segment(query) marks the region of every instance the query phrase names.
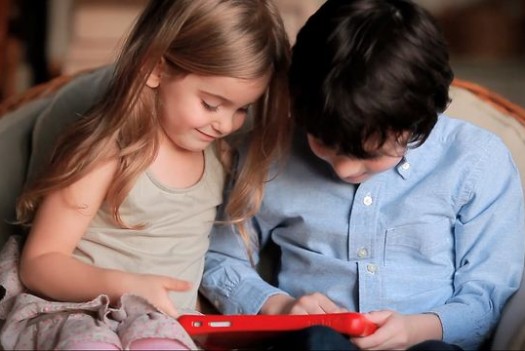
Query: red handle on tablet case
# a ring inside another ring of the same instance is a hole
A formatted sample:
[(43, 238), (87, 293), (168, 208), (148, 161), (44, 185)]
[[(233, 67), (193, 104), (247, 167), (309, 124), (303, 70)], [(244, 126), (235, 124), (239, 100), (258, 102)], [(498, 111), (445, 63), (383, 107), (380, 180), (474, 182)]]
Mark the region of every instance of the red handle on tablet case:
[(322, 325), (330, 327), (341, 333), (351, 336), (364, 336), (372, 334), (378, 327), (360, 313), (348, 312), (343, 313), (304, 315), (183, 315), (178, 318), (179, 322), (191, 336), (202, 344), (215, 346), (244, 345), (249, 341), (254, 342), (263, 338), (287, 331), (297, 330), (316, 325)]

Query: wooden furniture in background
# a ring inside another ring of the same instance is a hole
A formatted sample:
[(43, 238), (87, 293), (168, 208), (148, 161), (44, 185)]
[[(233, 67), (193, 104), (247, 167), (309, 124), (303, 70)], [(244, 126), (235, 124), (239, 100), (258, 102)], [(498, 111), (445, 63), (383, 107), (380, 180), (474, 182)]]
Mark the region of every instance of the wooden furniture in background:
[(12, 0), (0, 0), (0, 101), (9, 96), (14, 95), (17, 91), (17, 68), (22, 58), (21, 44), (19, 40), (11, 35), (9, 29), (13, 8), (13, 4)]

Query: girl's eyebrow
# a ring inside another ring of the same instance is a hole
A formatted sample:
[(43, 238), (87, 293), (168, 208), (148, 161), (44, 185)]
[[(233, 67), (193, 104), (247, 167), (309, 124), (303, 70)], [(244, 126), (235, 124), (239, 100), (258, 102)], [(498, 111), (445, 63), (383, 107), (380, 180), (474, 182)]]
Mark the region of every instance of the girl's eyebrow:
[(212, 97), (220, 100), (224, 103), (229, 104), (233, 104), (233, 102), (226, 98), (220, 95), (215, 94), (204, 90), (200, 90), (201, 93)]

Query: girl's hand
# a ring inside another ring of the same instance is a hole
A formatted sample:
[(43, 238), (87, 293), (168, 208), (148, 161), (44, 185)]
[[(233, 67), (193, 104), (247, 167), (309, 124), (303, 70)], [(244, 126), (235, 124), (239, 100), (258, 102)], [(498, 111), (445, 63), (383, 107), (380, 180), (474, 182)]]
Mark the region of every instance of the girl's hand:
[(127, 288), (127, 292), (143, 297), (160, 310), (165, 313), (175, 318), (178, 317), (178, 313), (169, 296), (169, 291), (186, 291), (191, 289), (191, 284), (187, 281), (176, 279), (171, 277), (145, 274), (134, 274), (129, 286)]
[(426, 340), (442, 340), (442, 329), (440, 320), (436, 315), (432, 314), (403, 315), (393, 311), (376, 311), (364, 314), (368, 319), (378, 325), (378, 329), (371, 335), (364, 337), (357, 337), (351, 338), (352, 342), (361, 349), (366, 350), (404, 350), (411, 346)]
[(317, 292), (312, 294), (304, 295), (297, 299), (295, 299), (287, 295), (275, 295), (269, 298), (261, 310), (261, 314), (322, 314), (329, 313), (346, 312), (347, 310), (342, 308), (337, 305), (325, 295)]

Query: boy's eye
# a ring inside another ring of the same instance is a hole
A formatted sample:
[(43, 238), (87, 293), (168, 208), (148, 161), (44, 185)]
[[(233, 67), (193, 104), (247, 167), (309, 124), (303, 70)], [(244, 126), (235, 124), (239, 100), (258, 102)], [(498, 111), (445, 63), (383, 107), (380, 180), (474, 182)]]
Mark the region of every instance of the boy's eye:
[(216, 112), (218, 110), (219, 106), (213, 106), (207, 103), (206, 101), (202, 100), (201, 99), (202, 106), (208, 111), (212, 112)]

